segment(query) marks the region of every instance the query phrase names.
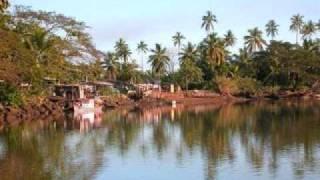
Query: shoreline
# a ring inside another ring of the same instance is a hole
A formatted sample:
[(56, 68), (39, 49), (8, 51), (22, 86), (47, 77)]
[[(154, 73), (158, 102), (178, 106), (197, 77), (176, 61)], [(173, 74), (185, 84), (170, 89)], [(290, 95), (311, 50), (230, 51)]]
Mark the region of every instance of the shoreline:
[[(188, 108), (196, 106), (221, 106), (229, 104), (237, 104), (266, 101), (279, 101), (284, 100), (288, 101), (293, 100), (302, 100), (309, 101), (318, 100), (311, 94), (306, 95), (299, 93), (295, 93), (284, 96), (278, 96), (278, 98), (274, 98), (270, 96), (247, 98), (221, 95), (196, 97), (191, 95), (177, 96), (151, 97), (147, 97), (137, 101), (134, 101), (123, 95), (116, 97), (103, 97), (102, 109), (106, 112), (117, 109), (133, 109), (145, 111), (155, 108), (173, 108), (172, 101), (176, 101), (175, 108)], [(35, 102), (26, 104), (21, 107), (4, 106), (0, 104), (0, 128), (17, 125), (27, 122), (34, 121), (63, 121), (65, 118), (65, 112), (60, 104), (48, 99), (41, 103), (35, 103)]]

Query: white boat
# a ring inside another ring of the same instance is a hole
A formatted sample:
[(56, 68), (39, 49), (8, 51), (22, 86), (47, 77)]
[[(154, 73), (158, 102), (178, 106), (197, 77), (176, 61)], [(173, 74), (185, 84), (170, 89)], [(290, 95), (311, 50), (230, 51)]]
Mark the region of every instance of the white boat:
[(99, 107), (100, 102), (100, 98), (96, 97), (94, 97), (94, 87), (89, 85), (81, 85), (75, 84), (73, 85), (56, 85), (54, 91), (54, 97), (61, 98), (64, 102), (64, 106), (66, 110), (70, 110), (82, 112), (90, 111), (94, 111), (95, 108)]

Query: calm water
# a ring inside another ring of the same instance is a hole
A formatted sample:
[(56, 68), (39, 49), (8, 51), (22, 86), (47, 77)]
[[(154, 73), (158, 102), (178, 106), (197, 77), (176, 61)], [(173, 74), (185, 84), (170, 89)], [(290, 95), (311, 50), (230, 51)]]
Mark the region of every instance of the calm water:
[[(113, 111), (106, 113), (101, 116), (92, 114), (75, 115), (75, 119), (64, 122), (50, 123), (43, 121), (3, 130), (0, 134), (0, 179), (97, 179), (128, 180), (213, 179), (307, 179), (320, 179), (320, 103), (314, 102), (279, 102), (277, 103), (265, 103), (238, 105), (227, 105), (222, 107), (208, 106), (200, 106), (182, 109), (178, 108), (174, 110), (167, 108), (138, 111)], [(74, 119), (70, 115), (68, 119)]]

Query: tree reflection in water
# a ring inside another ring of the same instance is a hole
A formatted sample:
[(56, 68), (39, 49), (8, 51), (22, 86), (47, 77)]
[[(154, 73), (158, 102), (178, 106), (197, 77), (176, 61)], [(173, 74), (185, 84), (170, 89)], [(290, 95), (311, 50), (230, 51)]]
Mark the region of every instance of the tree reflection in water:
[[(302, 102), (284, 101), (286, 102), (269, 103), (265, 102), (241, 105), (207, 106), (168, 108), (157, 108), (145, 110), (116, 110), (105, 113), (103, 117), (97, 116), (87, 126), (83, 119), (69, 120), (65, 123), (49, 124), (44, 122), (25, 125), (18, 127), (4, 129), (0, 137), (0, 171), (1, 179), (55, 179), (92, 179), (100, 175), (114, 165), (109, 162), (116, 157), (120, 157), (124, 160), (128, 160), (134, 156), (144, 162), (147, 172), (149, 159), (160, 161), (172, 156), (176, 159), (166, 163), (175, 163), (176, 168), (188, 168), (188, 160), (200, 154), (203, 170), (195, 173), (208, 179), (214, 179), (221, 175), (228, 176), (222, 167), (239, 168), (245, 168), (254, 175), (260, 175), (282, 178), (278, 175), (287, 175), (291, 177), (303, 178), (310, 174), (319, 177), (320, 157), (320, 105), (316, 102)], [(245, 178), (245, 174), (238, 174), (234, 176), (240, 175), (240, 179)], [(283, 166), (290, 166), (289, 170)], [(175, 175), (171, 174), (173, 180)], [(244, 165), (249, 167), (240, 167)]]

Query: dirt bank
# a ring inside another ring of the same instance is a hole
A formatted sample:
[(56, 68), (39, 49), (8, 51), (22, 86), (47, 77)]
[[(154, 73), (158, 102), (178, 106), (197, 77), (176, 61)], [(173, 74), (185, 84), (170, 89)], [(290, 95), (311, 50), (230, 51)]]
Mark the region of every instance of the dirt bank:
[(238, 103), (242, 103), (250, 101), (278, 100), (303, 99), (310, 99), (312, 100), (317, 99), (318, 96), (314, 93), (310, 91), (300, 92), (280, 91), (275, 94), (264, 94), (260, 96), (245, 97), (241, 96), (236, 97), (234, 96), (226, 96), (208, 91), (190, 91), (186, 92), (173, 93), (163, 92), (155, 92), (137, 101), (130, 100), (129, 98), (123, 95), (121, 96), (109, 98), (104, 98), (104, 106), (107, 108), (118, 108), (133, 107), (141, 109), (148, 109), (158, 107), (168, 106), (172, 106), (172, 102), (175, 101), (177, 106), (181, 106), (188, 107), (186, 106), (211, 105), (216, 105), (218, 106), (226, 104)]
[(17, 125), (22, 123), (25, 122), (37, 120), (50, 121), (63, 119), (64, 115), (63, 109), (61, 108), (63, 107), (58, 104), (47, 100), (41, 103), (37, 103), (35, 102), (26, 104), (20, 107), (16, 107), (6, 106), (0, 105), (0, 127), (6, 126), (7, 125), (11, 126), (12, 125)]

